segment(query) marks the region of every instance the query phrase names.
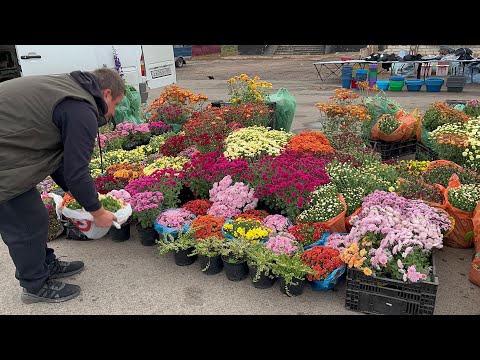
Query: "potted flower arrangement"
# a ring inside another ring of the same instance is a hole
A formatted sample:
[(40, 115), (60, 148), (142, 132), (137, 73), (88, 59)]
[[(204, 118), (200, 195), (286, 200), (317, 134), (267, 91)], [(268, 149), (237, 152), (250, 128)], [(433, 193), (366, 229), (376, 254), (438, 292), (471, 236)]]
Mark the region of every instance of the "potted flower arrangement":
[(263, 222), (266, 217), (270, 215), (264, 210), (255, 209), (251, 209), (245, 211), (236, 217), (237, 219), (241, 218), (246, 219), (255, 219), (261, 222)]
[(335, 232), (345, 232), (344, 214), (346, 213), (346, 205), (342, 196), (338, 194), (336, 186), (333, 184), (326, 184), (328, 185), (323, 185), (316, 189), (311, 195), (310, 207), (302, 212), (297, 218), (297, 222), (321, 222), (325, 223), (330, 231)]
[(137, 221), (137, 230), (140, 236), (142, 245), (147, 246), (154, 246), (158, 235), (154, 227), (155, 220), (161, 210), (164, 198), (162, 193), (157, 191), (145, 191), (133, 194), (131, 198), (131, 203), (133, 212), (133, 216)]
[(273, 275), (272, 270), (275, 256), (272, 250), (268, 248), (262, 243), (255, 243), (250, 245), (247, 250), (247, 262), (251, 279), (254, 287), (263, 289), (271, 287), (276, 282), (277, 277)]
[(116, 131), (120, 132), (124, 138), (124, 140), (121, 147), (125, 150), (131, 150), (139, 146), (148, 144), (151, 136), (150, 130), (147, 123), (140, 124), (136, 124), (128, 122), (122, 122), (116, 126)]
[(272, 230), (272, 233), (277, 233), (288, 232), (288, 231), (293, 225), (291, 221), (286, 217), (282, 215), (276, 214), (272, 215), (269, 215), (265, 217), (262, 224)]
[(260, 77), (256, 76), (252, 78), (245, 74), (241, 74), (241, 75), (233, 77), (227, 80), (228, 86), (229, 101), (234, 104), (245, 103), (258, 103), (263, 102), (268, 93), (265, 89), (272, 88), (272, 84), (265, 81), (261, 81)]
[(207, 96), (200, 94), (196, 95), (189, 91), (175, 85), (164, 87), (164, 91), (160, 95), (160, 97), (153, 101), (146, 113), (150, 114), (148, 121), (160, 121), (173, 126), (174, 131), (178, 132), (183, 124), (185, 124), (193, 113), (197, 112), (202, 110), (204, 103), (208, 98)]
[(327, 227), (323, 223), (317, 222), (307, 222), (305, 223), (300, 223), (290, 228), (288, 232), (293, 235), (296, 241), (301, 244), (304, 248), (320, 240), (327, 231)]
[(422, 176), (426, 183), (430, 185), (439, 184), (446, 188), (453, 174), (456, 174), (462, 184), (480, 184), (480, 178), (478, 174), (474, 171), (467, 169), (449, 161), (442, 160), (440, 161), (431, 162), (427, 168), (423, 171)]
[(271, 250), (275, 254), (280, 254), (291, 255), (299, 251), (300, 249), (298, 246), (298, 244), (293, 235), (286, 233), (281, 233), (271, 237), (265, 242), (265, 247)]
[(169, 234), (175, 239), (179, 231), (186, 232), (191, 224), (192, 220), (196, 218), (195, 214), (183, 208), (177, 208), (175, 209), (168, 209), (161, 212), (157, 217), (154, 223), (154, 226), (157, 232), (162, 236)]
[(272, 273), (279, 278), (280, 291), (288, 296), (297, 296), (302, 294), (304, 289), (306, 275), (314, 273), (311, 268), (303, 263), (299, 253), (296, 253), (292, 255), (280, 254), (275, 256), (272, 269)]
[(170, 131), (171, 127), (172, 126), (168, 125), (161, 121), (151, 121), (147, 123), (149, 131), (151, 136), (157, 136), (165, 133), (169, 131)]
[(293, 134), (277, 130), (271, 130), (267, 127), (253, 126), (251, 127), (241, 128), (229, 134), (225, 140), (225, 156), (231, 159), (242, 158), (256, 158), (262, 154), (266, 154), (272, 156), (278, 156), (282, 150), (292, 136)]
[(172, 137), (168, 139), (161, 145), (160, 149), (160, 153), (166, 156), (178, 156), (179, 154), (190, 146), (189, 138), (185, 135), (180, 135), (176, 134), (178, 135)]
[(193, 264), (197, 258), (197, 255), (192, 253), (195, 248), (194, 228), (189, 228), (185, 233), (181, 229), (175, 239), (170, 233), (166, 237), (162, 237), (158, 242), (158, 249), (160, 255), (164, 255), (168, 252), (173, 251), (175, 264), (179, 266), (184, 266)]
[(186, 183), (199, 199), (205, 199), (209, 197), (209, 190), (212, 189), (214, 183), (222, 180), (226, 175), (230, 175), (233, 181), (241, 181), (242, 177), (247, 171), (249, 167), (247, 160), (243, 159), (238, 159), (230, 160), (225, 157), (224, 154), (218, 151), (214, 151), (206, 154), (196, 153), (191, 160), (184, 165), (185, 181)]
[(391, 134), (396, 130), (397, 130), (401, 123), (394, 115), (390, 114), (385, 114), (380, 117), (378, 124), (378, 127), (380, 131), (386, 134)]
[(127, 183), (130, 181), (138, 178), (144, 176), (143, 167), (139, 164), (134, 164), (123, 163), (119, 164), (114, 164), (109, 166), (106, 170), (108, 175), (112, 175), (116, 179), (120, 179), (124, 182)]
[(221, 258), (220, 252), (223, 247), (224, 239), (216, 236), (211, 236), (204, 239), (195, 239), (195, 247), (190, 256), (198, 255), (201, 268), (201, 271), (207, 275), (213, 275), (219, 273), (223, 268), (224, 264)]
[(316, 246), (301, 253), (301, 258), (304, 264), (310, 267), (315, 273), (307, 275), (307, 280), (312, 282), (312, 290), (322, 291), (331, 289), (337, 284), (341, 277), (345, 272), (346, 268), (345, 264), (341, 259), (339, 250), (324, 246)]
[(207, 215), (207, 211), (209, 210), (213, 203), (212, 201), (207, 200), (195, 199), (197, 200), (192, 200), (185, 203), (182, 207), (188, 210), (193, 213), (197, 216), (202, 216)]
[(464, 108), (464, 113), (468, 115), (472, 118), (475, 118), (480, 116), (480, 100), (478, 99), (470, 99), (472, 100), (468, 100)]
[(262, 225), (261, 222), (255, 219), (246, 219), (238, 218), (234, 220), (228, 220), (223, 226), (223, 234), (226, 238), (235, 239), (244, 239), (253, 243), (266, 240), (270, 235), (272, 231), (268, 228)]
[(240, 214), (244, 211), (255, 208), (258, 202), (258, 198), (255, 197), (254, 189), (242, 182), (237, 182), (233, 183), (233, 180), (230, 175), (226, 175), (220, 182), (213, 184), (213, 188), (209, 192), (210, 196), (210, 200), (213, 204), (207, 213), (216, 217), (232, 218)]
[(202, 239), (213, 236), (222, 237), (222, 228), (225, 222), (225, 218), (216, 218), (211, 215), (200, 215), (191, 222), (191, 227), (195, 229), (194, 234), (195, 239)]
[(249, 270), (247, 264), (247, 251), (252, 242), (242, 239), (234, 239), (229, 241), (225, 241), (220, 251), (221, 256), (224, 263), (224, 267), (227, 279), (234, 281), (240, 281), (246, 278), (248, 275)]
[(295, 135), (289, 140), (288, 144), (291, 149), (295, 151), (300, 151), (305, 153), (309, 153), (319, 155), (333, 154), (334, 150), (330, 144), (329, 140), (325, 136), (322, 132), (318, 131), (310, 130), (303, 130), (303, 131)]
[(41, 196), (46, 208), (48, 212), (49, 220), (48, 237), (47, 241), (51, 241), (55, 239), (63, 233), (64, 229), (63, 225), (58, 217), (57, 210), (57, 206), (55, 200), (47, 193), (45, 193)]
[(270, 125), (274, 116), (274, 110), (266, 103), (261, 102), (259, 103), (244, 103), (234, 104), (231, 106), (226, 106), (221, 108), (222, 114), (225, 120), (228, 125), (237, 124), (242, 127), (257, 126), (268, 126), (273, 128), (274, 126)]
[(124, 188), (128, 183), (128, 179), (124, 178), (116, 178), (112, 175), (101, 175), (96, 177), (94, 181), (97, 191), (102, 194), (105, 194), (113, 190), (119, 190)]
[[(121, 224), (121, 228), (119, 229), (112, 227), (110, 228), (109, 233), (112, 241), (117, 242), (122, 242), (128, 240), (130, 237), (130, 226), (132, 219), (131, 215), (125, 222)], [(123, 189), (119, 190), (112, 190), (106, 195), (110, 195), (117, 199), (121, 200), (125, 203), (130, 203), (131, 197), (129, 193)]]
[(267, 211), (273, 214), (274, 211), (280, 212), (291, 219), (295, 219), (307, 205), (312, 191), (314, 191), (315, 187), (329, 182), (330, 180), (325, 170), (326, 160), (318, 158), (311, 154), (306, 154), (287, 149), (278, 156), (274, 157), (267, 155), (260, 158), (245, 176), (248, 181), (255, 187), (255, 192), (260, 200), (267, 206)]

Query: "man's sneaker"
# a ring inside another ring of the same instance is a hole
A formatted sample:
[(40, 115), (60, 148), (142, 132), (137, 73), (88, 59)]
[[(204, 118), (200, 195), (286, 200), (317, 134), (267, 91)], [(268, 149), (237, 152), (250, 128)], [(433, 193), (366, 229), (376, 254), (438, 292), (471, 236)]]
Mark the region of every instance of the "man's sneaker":
[(84, 263), (81, 261), (65, 262), (67, 261), (60, 261), (56, 259), (51, 263), (49, 265), (49, 269), (50, 273), (49, 278), (52, 279), (62, 278), (70, 276), (76, 274), (80, 272), (84, 269)]
[(79, 295), (80, 291), (80, 287), (76, 285), (64, 283), (56, 280), (47, 280), (44, 284), (41, 289), (30, 290), (24, 289), (21, 297), (23, 302), (27, 304), (39, 302), (43, 302), (54, 303), (66, 301), (74, 298)]

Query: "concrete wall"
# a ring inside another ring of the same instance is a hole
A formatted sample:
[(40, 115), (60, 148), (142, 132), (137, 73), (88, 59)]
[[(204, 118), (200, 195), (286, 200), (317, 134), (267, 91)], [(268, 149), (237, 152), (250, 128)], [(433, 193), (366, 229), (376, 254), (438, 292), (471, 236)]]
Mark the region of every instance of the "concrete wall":
[[(419, 45), (418, 53), (424, 56), (427, 55), (438, 55), (440, 45)], [(393, 53), (398, 54), (400, 50), (405, 50), (408, 52), (410, 48), (410, 45), (388, 45), (384, 52), (389, 53)], [(457, 49), (462, 47), (466, 47), (471, 49), (474, 55), (480, 55), (480, 45), (447, 45), (453, 49)]]

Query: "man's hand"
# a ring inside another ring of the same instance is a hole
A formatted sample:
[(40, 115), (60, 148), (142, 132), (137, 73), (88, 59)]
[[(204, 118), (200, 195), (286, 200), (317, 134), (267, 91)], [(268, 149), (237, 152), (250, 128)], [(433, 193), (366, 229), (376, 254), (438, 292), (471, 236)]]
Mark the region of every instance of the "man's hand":
[(91, 213), (94, 218), (94, 222), (96, 226), (101, 227), (111, 227), (113, 223), (113, 221), (117, 221), (117, 219), (115, 215), (111, 212), (106, 210), (102, 207), (98, 210)]

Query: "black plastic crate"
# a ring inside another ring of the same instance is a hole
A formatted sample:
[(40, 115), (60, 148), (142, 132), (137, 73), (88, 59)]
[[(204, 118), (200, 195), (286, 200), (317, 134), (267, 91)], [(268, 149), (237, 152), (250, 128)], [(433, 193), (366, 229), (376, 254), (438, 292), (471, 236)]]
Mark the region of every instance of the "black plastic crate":
[(416, 148), (415, 159), (415, 160), (424, 161), (431, 161), (438, 160), (438, 154), (433, 150), (421, 143), (417, 142)]
[(402, 142), (386, 142), (381, 140), (375, 141), (370, 139), (370, 144), (373, 149), (381, 154), (382, 160), (387, 160), (410, 154), (415, 154), (416, 148), (417, 139), (413, 138)]
[(346, 298), (345, 307), (351, 310), (370, 314), (393, 315), (433, 315), (434, 311), (438, 286), (438, 278), (436, 275), (435, 252), (433, 252), (432, 259), (432, 273), (428, 281), (420, 281), (416, 283), (406, 283), (401, 281), (379, 277), (366, 276), (362, 271), (355, 269), (347, 269), (346, 282)]
[[(276, 103), (274, 102), (266, 102), (266, 103), (271, 110), (273, 110), (273, 111), (270, 115), (270, 122), (266, 125), (272, 129), (275, 129), (275, 117)], [(215, 101), (216, 102), (211, 102), (211, 105), (214, 107), (231, 106), (232, 104), (231, 102)]]
[(453, 108), (457, 105), (461, 104), (462, 105), (466, 105), (467, 101), (468, 100), (445, 100), (445, 102), (449, 107)]

